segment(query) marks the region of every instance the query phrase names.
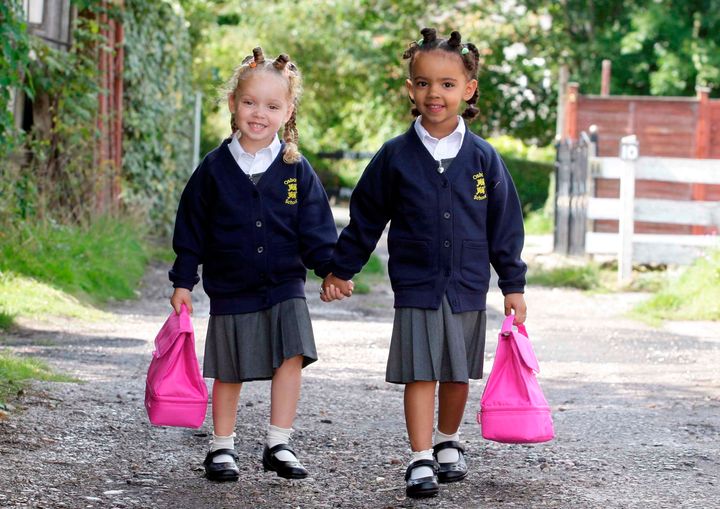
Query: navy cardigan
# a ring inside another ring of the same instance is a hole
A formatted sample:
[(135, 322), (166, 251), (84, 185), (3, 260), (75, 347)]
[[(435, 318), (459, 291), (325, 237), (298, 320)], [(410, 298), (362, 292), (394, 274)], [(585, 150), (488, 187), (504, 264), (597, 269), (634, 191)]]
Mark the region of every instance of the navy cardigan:
[(288, 164), (282, 161), (283, 148), (256, 186), (240, 169), (229, 150), (228, 139), (207, 155), (192, 175), (183, 192), (178, 210), (173, 239), (173, 247), (177, 256), (169, 275), (174, 287), (191, 289), (199, 280), (197, 273), (198, 265), (202, 264), (203, 286), (211, 301), (210, 314), (233, 314), (257, 311), (291, 298), (304, 298), (306, 268), (313, 269), (321, 277), (325, 276), (338, 235), (326, 194), (317, 176), (306, 159), (294, 164)]
[(467, 130), (460, 151), (444, 173), (437, 172), (438, 164), (424, 147), (412, 125), (407, 132), (385, 143), (368, 165), (351, 197), (349, 225), (341, 233), (330, 269), (338, 278), (351, 279), (367, 261), (386, 225), (390, 221), (388, 240), (389, 257), (388, 270), (395, 297), (395, 307), (438, 309), (445, 293), (454, 313), (485, 309), (491, 263), (499, 276), (499, 286), (504, 294), (524, 292), (526, 267), (520, 257), (524, 240), (523, 218), (517, 193), (509, 173), (500, 157), (489, 143)]

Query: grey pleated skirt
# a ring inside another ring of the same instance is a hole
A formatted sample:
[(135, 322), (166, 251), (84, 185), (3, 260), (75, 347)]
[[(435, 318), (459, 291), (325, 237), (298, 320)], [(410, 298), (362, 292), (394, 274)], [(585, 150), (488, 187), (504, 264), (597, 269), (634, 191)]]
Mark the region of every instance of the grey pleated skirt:
[(436, 310), (413, 308), (396, 308), (386, 374), (386, 382), (405, 384), (417, 381), (463, 382), (467, 383), (469, 379), (482, 379), (486, 324), (486, 311), (475, 311), (453, 314), (447, 299), (444, 295), (440, 308)]
[(279, 303), (268, 309), (255, 312), (230, 315), (211, 315), (209, 319), (203, 367), (204, 377), (217, 379), (223, 382), (234, 383), (256, 380), (267, 380), (272, 378), (275, 371), (284, 360), (299, 355), (303, 356), (303, 368), (318, 359), (308, 308), (305, 299), (295, 298)]

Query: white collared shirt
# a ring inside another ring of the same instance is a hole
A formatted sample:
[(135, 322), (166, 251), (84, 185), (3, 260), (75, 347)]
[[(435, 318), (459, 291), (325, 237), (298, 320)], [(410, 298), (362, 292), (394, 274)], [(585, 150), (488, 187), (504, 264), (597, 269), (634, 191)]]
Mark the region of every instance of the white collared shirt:
[(421, 125), (422, 116), (418, 116), (414, 124), (415, 129), (418, 136), (427, 150), (435, 160), (448, 159), (456, 157), (462, 145), (466, 129), (464, 121), (462, 117), (458, 116), (458, 124), (455, 130), (447, 136), (440, 139), (435, 138)]
[(235, 160), (244, 173), (251, 176), (256, 174), (265, 172), (278, 155), (281, 149), (281, 144), (276, 134), (270, 145), (257, 151), (255, 155), (250, 154), (244, 150), (236, 135), (233, 135), (228, 147)]

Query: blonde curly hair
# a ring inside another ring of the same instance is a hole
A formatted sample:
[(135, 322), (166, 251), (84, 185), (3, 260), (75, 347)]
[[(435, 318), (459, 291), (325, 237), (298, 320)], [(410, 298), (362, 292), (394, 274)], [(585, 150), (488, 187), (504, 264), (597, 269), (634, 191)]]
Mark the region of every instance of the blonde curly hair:
[[(234, 69), (233, 74), (221, 89), (221, 99), (228, 100), (234, 96), (245, 80), (254, 73), (261, 72), (273, 72), (283, 77), (288, 82), (288, 90), (293, 106), (293, 112), (283, 128), (282, 140), (286, 143), (283, 155), (283, 161), (290, 164), (299, 162), (301, 157), (298, 146), (299, 135), (296, 124), (296, 119), (299, 101), (302, 91), (302, 78), (299, 70), (286, 54), (281, 54), (273, 61), (266, 60), (260, 47), (253, 48), (253, 54), (244, 58), (240, 66)], [(237, 131), (234, 117), (231, 113), (231, 127), (233, 134)]]

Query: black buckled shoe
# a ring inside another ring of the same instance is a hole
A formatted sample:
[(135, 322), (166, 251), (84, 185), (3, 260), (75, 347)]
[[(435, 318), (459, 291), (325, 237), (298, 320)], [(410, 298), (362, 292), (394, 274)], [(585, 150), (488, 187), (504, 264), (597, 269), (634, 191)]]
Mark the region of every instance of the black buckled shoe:
[[(205, 467), (206, 476), (209, 480), (218, 481), (237, 481), (239, 477), (239, 469), (236, 463), (239, 458), (235, 450), (231, 449), (219, 449), (208, 453), (203, 463)], [(215, 463), (213, 460), (217, 456), (226, 454), (232, 457), (234, 461), (230, 462)]]
[(439, 467), (437, 476), (440, 483), (449, 483), (461, 481), (466, 477), (468, 470), (464, 457), (464, 448), (456, 441), (448, 441), (437, 444), (433, 448), (433, 454), (436, 460), (438, 452), (445, 449), (452, 448), (458, 450), (459, 458), (457, 462), (443, 463), (438, 462)]
[[(410, 464), (407, 469), (405, 474), (406, 488), (406, 495), (413, 498), (430, 497), (437, 495), (439, 491), (438, 477), (434, 474), (437, 472), (438, 466), (435, 461), (427, 459), (421, 459)], [(416, 479), (411, 479), (411, 474), (414, 469), (422, 466), (429, 467), (433, 470), (433, 475)]]
[(272, 471), (276, 472), (278, 476), (288, 479), (302, 479), (308, 477), (308, 472), (299, 461), (284, 461), (278, 460), (275, 454), (280, 451), (284, 450), (288, 451), (297, 457), (294, 451), (286, 444), (279, 444), (271, 448), (265, 445), (262, 458), (263, 466), (265, 471)]

